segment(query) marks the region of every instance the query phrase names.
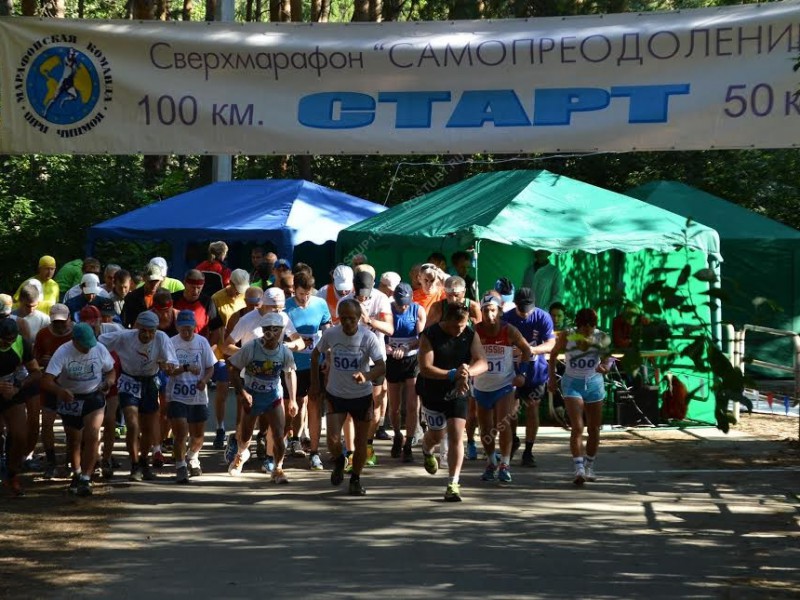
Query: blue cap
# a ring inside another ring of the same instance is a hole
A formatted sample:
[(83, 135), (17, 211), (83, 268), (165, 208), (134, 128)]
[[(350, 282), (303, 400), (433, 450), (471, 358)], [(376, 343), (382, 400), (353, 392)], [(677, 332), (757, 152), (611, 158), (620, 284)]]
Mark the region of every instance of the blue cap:
[(286, 259), (282, 258), (277, 260), (273, 266), (273, 270), (279, 268), (279, 267), (283, 267), (288, 269), (291, 270), (291, 263)]
[(185, 326), (189, 326), (196, 327), (196, 320), (195, 313), (191, 310), (185, 309), (180, 311), (176, 319), (176, 323), (178, 327)]
[(497, 280), (495, 284), (494, 289), (501, 294), (504, 302), (512, 302), (514, 297), (515, 292), (515, 288), (513, 284), (509, 278), (505, 277), (501, 277), (501, 278)]
[(412, 303), (413, 291), (409, 284), (401, 282), (395, 288), (393, 295), (395, 302), (399, 305), (407, 306)]
[(136, 319), (136, 324), (146, 328), (157, 329), (159, 322), (159, 320), (156, 314), (149, 310), (140, 313)]
[(97, 344), (97, 340), (94, 331), (91, 326), (85, 323), (77, 323), (73, 329), (73, 340), (87, 348), (94, 348)]

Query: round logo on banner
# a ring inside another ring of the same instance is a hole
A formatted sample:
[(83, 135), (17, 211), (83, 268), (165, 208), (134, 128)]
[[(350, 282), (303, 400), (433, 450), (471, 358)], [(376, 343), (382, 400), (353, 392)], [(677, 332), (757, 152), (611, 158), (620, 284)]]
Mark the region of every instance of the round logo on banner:
[(73, 138), (90, 132), (102, 122), (112, 100), (113, 82), (110, 65), (104, 54), (91, 42), (84, 45), (79, 45), (75, 35), (63, 36), (53, 36), (34, 42), (24, 54), (15, 78), (16, 100), (20, 109), (24, 111), (26, 122), (41, 133), (66, 138)]

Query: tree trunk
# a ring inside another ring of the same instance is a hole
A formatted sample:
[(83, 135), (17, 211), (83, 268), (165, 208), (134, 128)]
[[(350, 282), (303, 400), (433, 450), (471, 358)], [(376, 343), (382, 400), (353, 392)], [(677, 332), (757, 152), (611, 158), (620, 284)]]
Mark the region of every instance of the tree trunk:
[(303, 0), (290, 0), (290, 17), (292, 22), (301, 22), (303, 19)]
[(385, 21), (398, 21), (401, 14), (401, 11), (404, 4), (404, 0), (387, 0), (383, 2), (382, 11), (382, 19)]
[(378, 22), (382, 21), (383, 5), (382, 0), (369, 0), (369, 20), (373, 22)]
[(182, 16), (182, 20), (186, 21), (190, 21), (192, 16), (193, 8), (193, 0), (183, 0)]
[(21, 4), (22, 16), (36, 16), (38, 6), (38, 2), (35, 0), (21, 0)]
[(246, 9), (245, 18), (246, 22), (250, 22), (254, 21), (253, 16), (253, 12), (254, 4), (253, 0), (246, 0)]
[(215, 20), (216, 8), (216, 0), (206, 0), (206, 5), (205, 3), (206, 8), (205, 21), (209, 22)]
[(281, 11), (281, 4), (282, 0), (270, 0), (270, 22), (278, 22), (282, 19), (280, 17)]
[(319, 17), (318, 22), (328, 22), (330, 18), (331, 6), (331, 0), (321, 0), (321, 8)]
[(260, 22), (262, 20), (263, 12), (262, 0), (255, 0), (255, 19), (253, 19), (257, 22)]
[(321, 13), (321, 0), (311, 0), (310, 8), (311, 8), (310, 18), (312, 22), (319, 22), (319, 18)]
[(282, 22), (287, 22), (291, 20), (291, 0), (281, 0), (280, 5), (280, 9), (279, 20)]
[(0, 16), (8, 16), (12, 15), (13, 11), (13, 0), (0, 0)]
[(354, 22), (366, 22), (370, 20), (370, 0), (354, 0), (354, 10), (352, 20)]
[(133, 0), (133, 20), (153, 20), (155, 11), (155, 5), (154, 0)]
[(169, 19), (170, 0), (156, 0), (155, 6), (155, 18), (158, 20), (165, 21)]
[[(65, 18), (65, 0), (47, 0), (42, 3), (42, 16), (52, 18)], [(80, 14), (81, 7), (79, 2), (79, 18), (83, 18)]]

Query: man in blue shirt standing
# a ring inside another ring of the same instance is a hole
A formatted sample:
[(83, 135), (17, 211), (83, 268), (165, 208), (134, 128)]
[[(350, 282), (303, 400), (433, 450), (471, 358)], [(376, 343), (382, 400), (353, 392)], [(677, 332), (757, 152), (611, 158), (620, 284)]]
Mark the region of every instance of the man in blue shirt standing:
[(311, 372), (311, 353), (321, 337), (322, 331), (331, 326), (331, 315), (326, 301), (314, 295), (315, 280), (311, 274), (300, 272), (294, 276), (294, 295), (286, 301), (285, 310), (305, 344), (305, 348), (298, 352), (293, 352), (297, 373), (297, 401), (299, 409), (297, 414), (292, 420), (291, 429), (293, 433), (288, 446), (289, 455), (304, 456), (299, 439), (299, 435), (302, 425), (303, 413), (308, 408), (308, 426), (311, 440), (310, 445), (310, 466), (312, 470), (322, 470), (323, 466), (318, 451), (321, 432), (321, 407), (316, 398), (307, 403)]
[[(541, 400), (547, 392), (548, 370), (547, 358), (555, 343), (555, 338), (552, 319), (546, 311), (535, 306), (535, 298), (530, 288), (522, 287), (516, 291), (514, 298), (515, 308), (504, 313), (503, 320), (517, 328), (530, 346), (532, 356), (529, 365), (521, 367), (520, 372), (526, 375), (525, 385), (517, 389), (517, 396), (526, 408), (526, 424), (525, 447), (521, 465), (527, 467), (535, 467), (536, 463), (532, 452), (539, 426), (539, 409)], [(512, 427), (516, 430), (517, 423), (515, 418), (512, 422)]]

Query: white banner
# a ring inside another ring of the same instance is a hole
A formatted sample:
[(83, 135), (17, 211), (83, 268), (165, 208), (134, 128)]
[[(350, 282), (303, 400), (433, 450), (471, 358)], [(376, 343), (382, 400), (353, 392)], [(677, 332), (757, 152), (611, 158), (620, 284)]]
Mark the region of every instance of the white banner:
[(794, 1), (703, 10), (524, 20), (332, 24), (81, 21), (19, 18), (0, 18), (0, 120), (0, 153), (144, 153), (353, 154), (446, 153), (450, 154), (792, 147), (800, 144), (800, 75), (791, 69), (800, 51), (800, 4)]

